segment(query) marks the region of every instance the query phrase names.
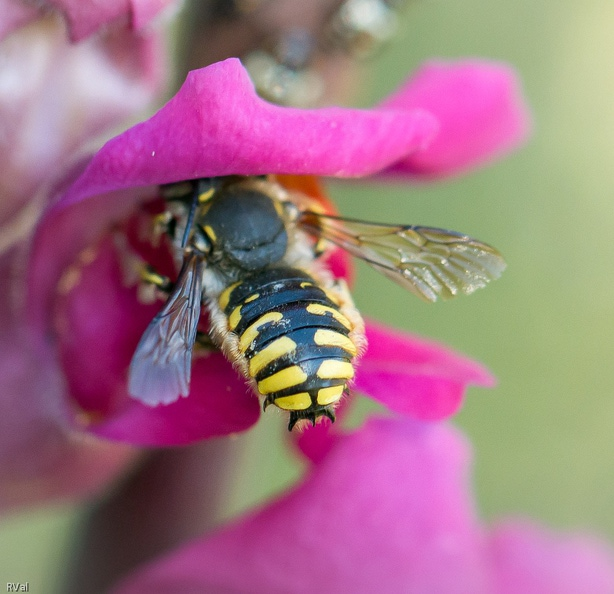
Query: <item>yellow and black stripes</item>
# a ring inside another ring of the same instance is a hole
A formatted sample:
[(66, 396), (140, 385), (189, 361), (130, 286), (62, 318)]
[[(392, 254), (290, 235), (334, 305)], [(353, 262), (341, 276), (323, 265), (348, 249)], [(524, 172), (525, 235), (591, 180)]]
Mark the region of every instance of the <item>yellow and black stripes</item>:
[(290, 412), (290, 427), (300, 419), (307, 419), (313, 422), (322, 415), (334, 419), (333, 406), (341, 397), (354, 374), (353, 359), (358, 351), (350, 336), (352, 325), (329, 294), (305, 271), (287, 267), (267, 268), (228, 287), (219, 297), (219, 305), (227, 317), (229, 329), (239, 337), (239, 351), (246, 359), (249, 376), (254, 380), (261, 395), (265, 397), (264, 407), (272, 403)]

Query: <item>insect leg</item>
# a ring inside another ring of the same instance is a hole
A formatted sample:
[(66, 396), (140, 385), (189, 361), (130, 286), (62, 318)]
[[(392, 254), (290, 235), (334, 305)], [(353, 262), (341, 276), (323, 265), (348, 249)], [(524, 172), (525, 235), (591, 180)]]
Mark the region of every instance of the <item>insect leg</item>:
[(174, 215), (169, 211), (167, 210), (154, 217), (154, 236), (156, 239), (163, 235), (167, 235), (174, 238), (177, 221)]
[(140, 278), (142, 282), (152, 285), (161, 291), (166, 294), (170, 294), (174, 285), (169, 278), (158, 273), (151, 265), (147, 264), (143, 266), (140, 272)]

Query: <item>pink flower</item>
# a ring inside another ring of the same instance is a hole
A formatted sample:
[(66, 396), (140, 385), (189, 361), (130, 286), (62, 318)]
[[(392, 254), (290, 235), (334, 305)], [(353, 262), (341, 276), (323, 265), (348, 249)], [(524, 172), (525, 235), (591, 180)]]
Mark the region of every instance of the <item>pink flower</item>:
[(328, 455), (311, 469), (299, 485), (266, 506), (143, 567), (112, 591), (116, 594), (165, 593), (179, 590), (192, 592), (312, 593), (433, 592), (487, 594), (607, 593), (614, 589), (614, 553), (601, 542), (585, 537), (558, 537), (526, 522), (507, 521), (488, 528), (476, 516), (468, 483), (469, 447), (462, 437), (446, 425), (421, 423), (404, 420), (370, 420), (362, 429), (339, 437)]
[(0, 140), (0, 156), (3, 166), (0, 176), (0, 268), (3, 280), (0, 289), (0, 415), (9, 421), (0, 437), (0, 507), (31, 502), (60, 493), (87, 494), (106, 482), (134, 456), (134, 450), (123, 445), (107, 443), (68, 429), (64, 419), (73, 414), (65, 397), (64, 377), (51, 358), (39, 357), (24, 328), (24, 267), (29, 247), (27, 241), (45, 205), (45, 191), (66, 165), (84, 150), (86, 144), (143, 110), (155, 100), (163, 88), (165, 61), (162, 56), (161, 32), (153, 29), (136, 33), (124, 23), (115, 23), (99, 35), (71, 44), (61, 21), (37, 4), (0, 1)]
[[(409, 170), (414, 157), (437, 162), (437, 151), (431, 148), (439, 127), (436, 97), (448, 92), (450, 79), (460, 69), (469, 82), (477, 78), (481, 83), (463, 86), (454, 98), (458, 118), (471, 119), (485, 142), (471, 135), (457, 137), (454, 129), (443, 124), (440, 134), (453, 131), (445, 145), (480, 144), (484, 152), (477, 158), (473, 149), (473, 162), (522, 141), (526, 132), (526, 115), (509, 69), (479, 62), (465, 62), (455, 66), (426, 68), (420, 77), (432, 76), (431, 93), (423, 93), (422, 104), (366, 111), (331, 108), (309, 111), (273, 106), (259, 99), (238, 60), (230, 60), (191, 73), (178, 94), (153, 117), (109, 141), (91, 160), (77, 168), (58, 191), (58, 199), (39, 225), (30, 260), (27, 304), (32, 352), (59, 373), (65, 394), (56, 394), (57, 423), (68, 433), (86, 431), (104, 437), (141, 445), (179, 444), (246, 429), (258, 419), (260, 405), (228, 363), (218, 354), (194, 360), (191, 395), (170, 405), (150, 408), (126, 397), (126, 376), (128, 364), (143, 330), (160, 306), (139, 304), (134, 284), (126, 283), (126, 264), (134, 250), (164, 270), (171, 257), (139, 237), (138, 229), (149, 199), (157, 195), (157, 184), (199, 177), (241, 174), (281, 173), (352, 177), (378, 174), (400, 163)], [(446, 350), (413, 338), (372, 326), (368, 330), (373, 345), (363, 359), (356, 386), (398, 411), (419, 418), (442, 418), (457, 410), (467, 383), (489, 385), (492, 380), (482, 367)], [(475, 113), (473, 97), (478, 86), (482, 99), (490, 93), (492, 100), (487, 119)], [(508, 132), (497, 146), (484, 128), (497, 129), (503, 121)], [(396, 400), (384, 382), (392, 382), (407, 393), (406, 400)], [(26, 413), (17, 407), (6, 421), (18, 426)], [(449, 161), (437, 171), (441, 177), (457, 170), (459, 164)], [(31, 410), (32, 394), (20, 394), (24, 409)]]

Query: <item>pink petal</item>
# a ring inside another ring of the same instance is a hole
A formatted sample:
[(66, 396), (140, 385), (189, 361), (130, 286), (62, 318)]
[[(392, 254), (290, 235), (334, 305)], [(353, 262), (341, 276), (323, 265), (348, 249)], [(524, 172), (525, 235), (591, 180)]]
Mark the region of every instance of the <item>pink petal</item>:
[[(2, 42), (3, 63), (0, 72), (0, 116), (3, 138), (0, 148), (0, 157), (3, 167), (0, 177), (0, 227), (9, 224), (16, 228), (22, 227), (25, 216), (34, 217), (37, 213), (29, 210), (43, 185), (58, 177), (59, 173), (89, 139), (103, 133), (146, 106), (160, 90), (163, 76), (160, 39), (153, 35), (137, 36), (124, 29), (118, 29), (75, 46), (68, 44), (63, 27), (57, 20), (44, 19), (14, 33)], [(3, 240), (7, 239), (7, 230), (2, 228)]]
[[(363, 392), (393, 411), (421, 420), (439, 420), (455, 414), (460, 406), (467, 386), (471, 384), (489, 387), (494, 385), (495, 379), (483, 366), (439, 344), (393, 330), (368, 321), (366, 331), (369, 347), (358, 364), (354, 391)], [(307, 427), (293, 439), (302, 454), (312, 462), (319, 463), (334, 446), (338, 437), (336, 426), (328, 423), (320, 423), (315, 427)], [(350, 402), (344, 400), (338, 410), (338, 421)]]
[(34, 237), (28, 269), (28, 303), (27, 310), (30, 324), (36, 334), (45, 335), (50, 332), (57, 286), (65, 272), (75, 263), (80, 252), (90, 246), (94, 245), (111, 226), (125, 220), (135, 208), (137, 203), (145, 197), (154, 195), (153, 191), (145, 189), (140, 192), (119, 192), (111, 196), (104, 196), (69, 209), (50, 209), (40, 223)]
[[(19, 302), (11, 299), (16, 288), (5, 284), (0, 291), (0, 416), (3, 426), (0, 436), (0, 509), (4, 510), (53, 499), (83, 497), (98, 491), (113, 479), (133, 461), (136, 453), (133, 449), (121, 444), (114, 444), (76, 433), (70, 426), (69, 419), (71, 415), (65, 397), (63, 381), (55, 360), (49, 351), (30, 342), (20, 313)], [(0, 257), (0, 274), (3, 279), (14, 278), (24, 255), (14, 248)]]
[(38, 17), (39, 12), (38, 8), (32, 5), (24, 3), (23, 0), (0, 0), (0, 42), (4, 37)]
[(112, 591), (116, 594), (160, 594), (179, 590), (189, 592), (306, 593), (385, 593), (516, 594), (605, 594), (614, 591), (614, 556), (610, 547), (585, 537), (556, 537), (525, 522), (503, 524), (490, 535), (476, 519), (466, 483), (470, 454), (462, 437), (449, 427), (402, 420), (381, 419), (368, 422), (360, 431), (340, 437), (332, 451), (319, 465), (313, 466), (303, 483), (267, 506), (142, 568)]
[(230, 59), (190, 73), (177, 95), (150, 119), (133, 127), (110, 141), (96, 154), (83, 174), (63, 198), (63, 205), (77, 202), (87, 197), (117, 189), (203, 177), (242, 174), (248, 175), (278, 173), (320, 175), (348, 177), (372, 174), (424, 146), (435, 133), (436, 123), (430, 115), (422, 110), (352, 110), (337, 108), (302, 110), (271, 105), (258, 97), (246, 72), (237, 59)]
[(175, 7), (178, 9), (182, 3), (177, 0), (130, 0), (132, 16), (132, 25), (133, 29), (138, 30), (143, 29), (164, 12), (167, 12)]
[(526, 140), (530, 126), (528, 109), (522, 95), (516, 74), (512, 68), (504, 64), (479, 60), (467, 60), (456, 62), (434, 61), (426, 64), (401, 88), (382, 103), (381, 107), (403, 109), (424, 109), (435, 115), (440, 125), (439, 133), (430, 145), (389, 168), (388, 173), (429, 178), (459, 173), (492, 160), (510, 151)]
[(190, 395), (169, 405), (154, 407), (148, 407), (132, 400), (127, 403), (125, 408), (108, 417), (102, 423), (89, 427), (92, 432), (102, 437), (136, 445), (155, 446), (184, 445), (212, 437), (231, 434), (246, 430), (258, 421), (260, 410), (259, 401), (227, 361), (218, 353), (204, 359), (196, 359), (193, 365)]
[(367, 328), (368, 349), (359, 363), (354, 387), (393, 411), (422, 420), (439, 420), (454, 414), (460, 406), (467, 385), (492, 387), (495, 381), (492, 375), (481, 365), (434, 342), (387, 328), (369, 321)]
[(178, 588), (190, 592), (308, 593), (366, 592), (484, 592), (488, 578), (481, 547), (482, 540), (466, 490), (467, 447), (455, 432), (443, 426), (426, 426), (407, 421), (378, 420), (369, 422), (363, 430), (341, 438), (334, 449), (297, 488), (259, 511), (146, 567), (115, 590), (113, 594), (135, 594), (171, 592)]
[(178, 0), (106, 0), (102, 2), (94, 0), (46, 0), (47, 4), (61, 12), (66, 19), (72, 41), (77, 42), (112, 24), (123, 26), (128, 25), (134, 30), (139, 30), (145, 27), (165, 9), (173, 5), (179, 6)]
[(124, 281), (120, 260), (121, 256), (115, 248), (112, 237), (107, 237), (102, 242), (88, 249), (64, 275), (55, 294), (52, 308), (54, 339), (57, 344), (60, 360), (70, 394), (81, 408), (91, 414), (107, 415), (126, 400), (126, 375), (130, 361), (142, 332), (161, 307), (161, 301), (146, 305), (139, 304), (135, 282), (128, 286)]
[(289, 439), (293, 445), (297, 448), (304, 457), (312, 463), (319, 464), (329, 453), (334, 447), (341, 435), (339, 427), (351, 405), (351, 400), (344, 398), (339, 404), (335, 411), (336, 419), (335, 424), (323, 419), (314, 426), (310, 425), (303, 428), (300, 432), (294, 431), (289, 435)]
[(587, 594), (605, 594), (614, 592), (614, 553), (611, 547), (591, 537), (579, 536), (562, 537), (542, 530), (526, 521), (513, 522), (509, 521), (496, 526), (490, 538), (491, 557), (497, 582), (496, 591), (500, 594), (575, 594), (581, 592)]
[(128, 20), (130, 8), (129, 0), (107, 0), (100, 2), (93, 0), (46, 0), (48, 4), (61, 12), (66, 19), (72, 41), (77, 42), (89, 36), (103, 26), (123, 18), (125, 24)]
[(135, 31), (143, 29), (164, 11), (175, 5), (179, 7), (179, 0), (107, 0), (103, 2), (94, 0), (40, 0), (35, 4), (27, 0), (0, 0), (0, 40), (9, 33), (31, 21), (44, 16), (54, 10), (59, 11), (66, 21), (71, 41), (76, 43), (103, 29), (108, 29), (111, 24), (123, 27), (128, 25)]

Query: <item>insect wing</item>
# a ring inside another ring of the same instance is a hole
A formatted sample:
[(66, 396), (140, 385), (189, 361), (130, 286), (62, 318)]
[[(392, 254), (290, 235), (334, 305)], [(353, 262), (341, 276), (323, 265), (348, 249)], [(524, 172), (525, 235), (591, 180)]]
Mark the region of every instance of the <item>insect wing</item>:
[(181, 396), (187, 396), (189, 392), (192, 352), (195, 341), (201, 306), (204, 261), (202, 257), (189, 253), (185, 258), (175, 286), (166, 304), (147, 327), (137, 347), (131, 362), (129, 373), (128, 392), (134, 398), (149, 406), (172, 403)]
[(304, 213), (300, 223), (307, 230), (326, 239), (373, 266), (377, 270), (426, 301), (433, 302), (440, 298), (445, 300), (464, 294), (469, 294), (500, 276), (506, 266), (505, 262), (499, 252), (490, 246), (463, 234), (431, 227), (386, 225), (311, 213)]

